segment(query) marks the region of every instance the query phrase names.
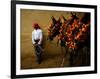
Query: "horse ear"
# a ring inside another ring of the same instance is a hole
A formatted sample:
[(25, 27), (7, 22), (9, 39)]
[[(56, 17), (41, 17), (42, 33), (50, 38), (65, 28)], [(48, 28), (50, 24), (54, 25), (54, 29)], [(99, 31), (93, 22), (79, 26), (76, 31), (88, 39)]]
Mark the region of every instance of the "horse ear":
[(59, 18), (58, 21), (59, 22), (62, 20)]
[(51, 16), (51, 18), (54, 18), (54, 16)]
[(55, 23), (56, 23), (56, 18), (55, 20), (54, 16), (51, 16), (52, 21)]
[(72, 11), (70, 14), (73, 15)]
[(73, 14), (76, 16), (76, 13)]
[[(62, 15), (61, 15), (64, 21), (68, 20)], [(61, 20), (61, 19), (60, 18), (60, 20)]]
[(71, 12), (71, 15), (74, 16), (74, 12)]

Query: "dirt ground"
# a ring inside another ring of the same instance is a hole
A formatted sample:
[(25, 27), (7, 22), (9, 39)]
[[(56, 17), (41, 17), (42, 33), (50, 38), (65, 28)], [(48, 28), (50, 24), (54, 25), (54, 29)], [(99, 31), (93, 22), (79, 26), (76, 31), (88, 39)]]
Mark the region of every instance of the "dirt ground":
[[(44, 68), (49, 68), (62, 67), (61, 65), (63, 60), (63, 55), (64, 57), (65, 51), (63, 47), (62, 50), (60, 46), (57, 46), (56, 41), (57, 43), (56, 38), (51, 42), (46, 39), (47, 37), (47, 30), (49, 23), (50, 25), (51, 19), (50, 20), (51, 16), (54, 16), (57, 20), (61, 14), (62, 15), (66, 18), (68, 18), (70, 16), (70, 12), (50, 11), (33, 10), (25, 9), (21, 9), (21, 69), (29, 69)], [(32, 45), (32, 39), (31, 41), (32, 37), (31, 39), (32, 34), (31, 36), (33, 30), (32, 25), (33, 22), (37, 22), (41, 27), (42, 31), (43, 29), (44, 38), (43, 42), (44, 46), (44, 51), (42, 55), (42, 59), (43, 59), (41, 64), (39, 64), (36, 62), (36, 58), (33, 46)], [(69, 66), (69, 55), (70, 54), (66, 55), (65, 60), (64, 64), (63, 62), (63, 67), (70, 67)], [(80, 56), (80, 60), (78, 60), (76, 65), (78, 66), (82, 61), (82, 56)], [(83, 15), (83, 13), (77, 13), (77, 16), (82, 17)]]

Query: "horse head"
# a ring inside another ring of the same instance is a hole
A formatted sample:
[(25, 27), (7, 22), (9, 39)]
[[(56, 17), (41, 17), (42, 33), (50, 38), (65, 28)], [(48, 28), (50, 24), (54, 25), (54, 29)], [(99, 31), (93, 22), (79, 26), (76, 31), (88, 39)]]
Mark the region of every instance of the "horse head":
[[(51, 20), (52, 18), (52, 22), (49, 28), (49, 32), (48, 37), (49, 40), (53, 40), (60, 32), (59, 32), (61, 24), (60, 17), (57, 21), (52, 15)], [(51, 27), (51, 28), (50, 29), (50, 27)]]

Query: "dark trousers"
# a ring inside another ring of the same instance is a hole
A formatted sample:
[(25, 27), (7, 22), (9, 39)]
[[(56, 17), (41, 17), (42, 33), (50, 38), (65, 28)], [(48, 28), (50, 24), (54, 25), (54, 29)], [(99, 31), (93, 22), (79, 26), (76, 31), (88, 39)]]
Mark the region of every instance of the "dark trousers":
[(40, 65), (41, 61), (42, 49), (41, 44), (40, 46), (39, 44), (35, 46), (35, 52), (37, 57), (37, 61)]

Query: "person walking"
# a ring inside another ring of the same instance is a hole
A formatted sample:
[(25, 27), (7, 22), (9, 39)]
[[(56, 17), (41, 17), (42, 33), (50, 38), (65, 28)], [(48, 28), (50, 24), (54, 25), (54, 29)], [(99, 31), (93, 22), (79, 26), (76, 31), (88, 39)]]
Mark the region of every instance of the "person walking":
[(40, 64), (41, 63), (41, 59), (42, 51), (43, 50), (42, 47), (43, 34), (41, 28), (40, 30), (40, 25), (39, 27), (38, 23), (33, 23), (33, 26), (32, 26), (34, 30), (32, 32), (32, 43), (34, 47), (37, 60), (37, 63)]

